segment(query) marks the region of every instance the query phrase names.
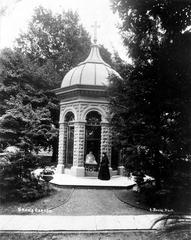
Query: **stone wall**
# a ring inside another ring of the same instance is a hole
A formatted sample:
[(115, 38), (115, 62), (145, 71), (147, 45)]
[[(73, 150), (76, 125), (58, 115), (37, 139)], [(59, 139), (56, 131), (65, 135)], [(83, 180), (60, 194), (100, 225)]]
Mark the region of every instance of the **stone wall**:
[(111, 146), (112, 142), (111, 129), (109, 125), (109, 123), (102, 123), (101, 126), (101, 157), (103, 152), (104, 152), (107, 154), (109, 161), (111, 167)]
[(109, 115), (109, 107), (107, 102), (103, 103), (104, 102), (90, 102), (80, 101), (75, 102), (71, 103), (61, 103), (60, 123), (59, 136), (59, 149), (58, 166), (60, 166), (60, 170), (66, 162), (67, 132), (67, 124), (63, 121), (65, 120), (65, 116), (68, 112), (72, 112), (75, 116), (74, 127), (74, 135), (73, 158), (73, 165), (72, 169), (75, 174), (83, 175), (83, 173), (78, 174), (78, 170), (82, 171), (82, 169), (84, 166), (85, 142), (85, 133), (86, 115), (91, 111), (96, 111), (100, 113), (102, 117), (101, 128), (101, 136), (100, 157), (104, 151), (105, 153), (106, 151), (109, 161), (111, 167), (111, 146), (112, 142), (111, 129), (109, 124), (107, 120)]
[(61, 164), (65, 164), (66, 156), (65, 157), (66, 151), (66, 145), (67, 131), (67, 127), (66, 123), (60, 123), (59, 132), (59, 140), (58, 155), (58, 163)]
[(74, 125), (74, 142), (73, 159), (73, 166), (77, 166), (82, 167), (84, 166), (84, 157), (85, 139), (85, 122), (75, 122)]

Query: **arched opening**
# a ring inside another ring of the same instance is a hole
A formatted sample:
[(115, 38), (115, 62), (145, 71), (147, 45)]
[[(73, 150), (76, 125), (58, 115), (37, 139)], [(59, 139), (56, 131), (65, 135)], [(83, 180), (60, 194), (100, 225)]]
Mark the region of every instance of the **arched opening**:
[(67, 125), (66, 143), (66, 167), (71, 167), (73, 164), (73, 154), (74, 138), (74, 120), (75, 118), (73, 113), (72, 112), (68, 112), (65, 117), (65, 122)]
[(100, 160), (100, 156), (101, 138), (101, 114), (96, 111), (92, 111), (88, 113), (86, 117), (86, 133), (85, 152), (85, 156), (90, 152), (92, 152), (95, 157), (96, 162), (99, 164)]

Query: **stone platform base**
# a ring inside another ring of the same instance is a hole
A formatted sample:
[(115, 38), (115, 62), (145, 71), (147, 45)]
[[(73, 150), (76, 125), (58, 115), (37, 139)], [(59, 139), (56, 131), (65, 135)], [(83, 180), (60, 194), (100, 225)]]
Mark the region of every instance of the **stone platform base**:
[(70, 172), (72, 176), (80, 177), (84, 177), (85, 175), (85, 168), (83, 167), (72, 166)]
[[(77, 168), (79, 169), (77, 169), (73, 167), (71, 169), (65, 168), (64, 172), (65, 174), (74, 176), (79, 177), (98, 177), (98, 171), (89, 171), (81, 169)], [(110, 174), (111, 178), (113, 176), (117, 176), (118, 174), (118, 170), (114, 170), (110, 169)], [(59, 175), (59, 172), (58, 173)]]
[[(98, 177), (98, 171), (94, 171), (91, 169), (88, 170), (87, 168), (75, 166), (72, 166), (71, 169), (67, 168), (64, 168), (64, 165), (59, 165), (58, 163), (56, 171), (57, 174), (65, 174), (74, 176), (79, 177), (86, 177), (84, 176), (93, 177)], [(109, 168), (111, 178), (113, 176), (121, 175), (119, 176), (124, 176), (124, 167), (119, 165), (118, 170), (114, 170), (111, 168)]]
[[(98, 177), (98, 172), (92, 172), (86, 171), (85, 174), (85, 176), (92, 177)], [(113, 176), (117, 176), (118, 175), (118, 171), (116, 170), (111, 170), (110, 173), (111, 178)]]
[(56, 173), (59, 174), (64, 174), (65, 173), (65, 169), (63, 164), (58, 164), (56, 168)]
[(123, 176), (115, 175), (117, 176), (112, 176), (110, 180), (100, 180), (96, 177), (76, 177), (71, 175), (65, 174), (55, 174), (53, 180), (52, 180), (49, 182), (53, 184), (62, 187), (75, 187), (102, 188), (128, 188), (132, 187), (135, 183), (134, 179), (132, 178), (128, 178)]

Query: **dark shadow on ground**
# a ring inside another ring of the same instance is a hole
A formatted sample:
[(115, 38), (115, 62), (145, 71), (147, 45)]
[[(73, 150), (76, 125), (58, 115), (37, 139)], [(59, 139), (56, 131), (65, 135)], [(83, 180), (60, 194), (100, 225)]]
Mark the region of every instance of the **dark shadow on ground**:
[(121, 201), (129, 205), (137, 208), (146, 210), (153, 213), (168, 213), (166, 214), (172, 213), (176, 213), (191, 214), (191, 201), (188, 199), (184, 199), (184, 195), (174, 196), (169, 196), (167, 192), (163, 191), (162, 190), (159, 194), (155, 194), (157, 193), (153, 191), (150, 191), (149, 195), (146, 195), (146, 193), (136, 192), (131, 189), (132, 190), (128, 190), (124, 189), (126, 190), (116, 190), (115, 193), (116, 197)]

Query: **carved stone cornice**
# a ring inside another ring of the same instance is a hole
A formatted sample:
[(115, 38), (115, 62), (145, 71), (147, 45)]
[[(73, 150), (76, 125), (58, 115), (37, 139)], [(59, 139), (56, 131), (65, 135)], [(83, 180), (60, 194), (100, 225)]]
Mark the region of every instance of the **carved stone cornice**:
[(105, 86), (101, 86), (83, 85), (74, 85), (72, 86), (63, 88), (59, 88), (54, 90), (55, 94), (57, 95), (60, 100), (63, 99), (76, 99), (81, 96), (91, 98), (107, 98), (108, 94), (107, 93), (107, 87)]

